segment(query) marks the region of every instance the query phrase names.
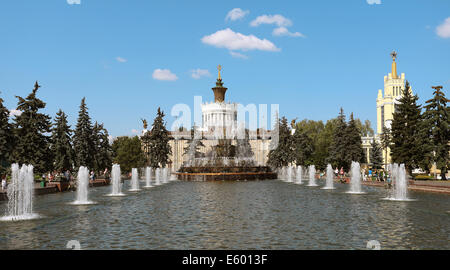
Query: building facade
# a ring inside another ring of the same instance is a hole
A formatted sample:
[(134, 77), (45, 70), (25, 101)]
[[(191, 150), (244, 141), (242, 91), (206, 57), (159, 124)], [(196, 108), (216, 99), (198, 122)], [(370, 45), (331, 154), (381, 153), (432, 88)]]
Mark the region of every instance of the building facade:
[[(376, 102), (377, 110), (377, 137), (379, 138), (383, 131), (383, 126), (390, 129), (393, 118), (393, 114), (395, 111), (395, 105), (401, 97), (403, 91), (405, 87), (406, 80), (405, 73), (401, 73), (401, 76), (398, 76), (397, 71), (397, 64), (396, 62), (397, 54), (395, 51), (391, 53), (393, 60), (391, 67), (391, 72), (386, 76), (384, 76), (384, 92), (379, 88)], [(388, 165), (391, 161), (390, 156), (390, 149), (387, 149), (387, 152), (383, 150), (383, 163)]]

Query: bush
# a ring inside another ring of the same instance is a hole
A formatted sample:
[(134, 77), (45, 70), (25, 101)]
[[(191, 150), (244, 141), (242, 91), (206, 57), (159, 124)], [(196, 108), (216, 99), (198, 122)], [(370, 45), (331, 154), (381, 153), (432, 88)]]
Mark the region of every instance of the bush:
[(433, 176), (425, 175), (417, 175), (413, 178), (416, 180), (429, 180), (433, 179)]

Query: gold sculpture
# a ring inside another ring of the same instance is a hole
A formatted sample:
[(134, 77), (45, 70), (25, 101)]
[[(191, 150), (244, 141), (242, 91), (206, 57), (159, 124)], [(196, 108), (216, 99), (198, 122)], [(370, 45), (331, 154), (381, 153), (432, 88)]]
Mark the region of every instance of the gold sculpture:
[(218, 79), (221, 80), (221, 72), (220, 74), (222, 67), (221, 65), (218, 65), (217, 70), (218, 68)]
[(298, 118), (297, 116), (296, 118), (291, 121), (291, 126), (294, 130), (295, 129), (296, 121)]
[(142, 119), (144, 129), (147, 129), (147, 125), (148, 127), (147, 122), (146, 120), (141, 118), (141, 121)]

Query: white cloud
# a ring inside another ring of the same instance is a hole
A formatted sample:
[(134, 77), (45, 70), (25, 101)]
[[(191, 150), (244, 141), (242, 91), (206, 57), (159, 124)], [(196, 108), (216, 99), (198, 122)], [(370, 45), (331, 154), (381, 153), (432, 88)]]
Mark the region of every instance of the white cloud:
[(248, 59), (248, 56), (245, 55), (237, 52), (231, 51), (230, 50), (230, 55), (236, 58), (247, 59)]
[(139, 134), (139, 131), (135, 129), (133, 129), (132, 128), (131, 133), (135, 134)]
[(71, 5), (76, 4), (78, 5), (81, 4), (81, 0), (67, 0), (67, 3)]
[(437, 25), (436, 31), (437, 35), (443, 38), (450, 38), (450, 17), (447, 17), (444, 22), (438, 26)]
[(250, 11), (245, 11), (239, 8), (235, 8), (228, 12), (228, 13), (225, 19), (226, 20), (234, 21), (240, 19), (241, 19), (246, 16), (249, 12)]
[(210, 35), (205, 36), (201, 39), (203, 43), (214, 46), (220, 48), (226, 48), (230, 50), (239, 50), (246, 51), (251, 50), (274, 51), (281, 51), (272, 42), (266, 39), (260, 39), (253, 35), (246, 35), (232, 31), (229, 27), (228, 29), (220, 30)]
[(116, 57), (116, 60), (121, 63), (127, 62), (127, 59), (120, 57)]
[(306, 37), (306, 36), (299, 32), (294, 32), (296, 33), (291, 32), (285, 27), (277, 27), (279, 28), (275, 28), (272, 33), (275, 36), (283, 36), (300, 37)]
[(170, 81), (174, 81), (178, 79), (179, 78), (168, 69), (155, 69), (152, 75), (153, 78), (157, 80)]
[(114, 141), (116, 139), (111, 135), (108, 136), (108, 141), (111, 146)]
[(204, 76), (211, 76), (210, 72), (206, 69), (198, 69), (200, 68), (192, 70), (191, 71), (191, 77), (195, 79), (199, 79)]
[(288, 19), (281, 15), (277, 14), (275, 15), (265, 15), (259, 16), (249, 24), (254, 27), (258, 26), (262, 24), (275, 24), (279, 27), (287, 27), (292, 25), (292, 22)]
[(366, 0), (369, 5), (377, 4), (377, 5), (381, 4), (381, 0)]
[(11, 117), (14, 116), (20, 116), (22, 113), (22, 111), (14, 109), (10, 110), (10, 112), (9, 116)]

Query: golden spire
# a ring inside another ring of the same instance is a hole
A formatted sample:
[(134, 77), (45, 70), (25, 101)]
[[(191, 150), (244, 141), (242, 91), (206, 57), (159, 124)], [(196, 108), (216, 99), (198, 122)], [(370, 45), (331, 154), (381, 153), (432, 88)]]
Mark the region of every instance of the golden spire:
[(218, 80), (221, 80), (221, 72), (220, 74), (222, 67), (223, 66), (219, 65), (217, 66), (218, 72)]
[(390, 54), (393, 59), (392, 66), (392, 78), (394, 79), (398, 78), (397, 71), (396, 62), (395, 62), (397, 55), (398, 54), (394, 51)]

